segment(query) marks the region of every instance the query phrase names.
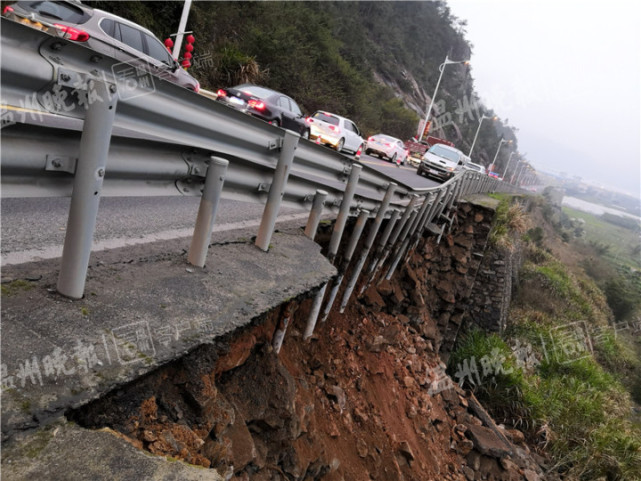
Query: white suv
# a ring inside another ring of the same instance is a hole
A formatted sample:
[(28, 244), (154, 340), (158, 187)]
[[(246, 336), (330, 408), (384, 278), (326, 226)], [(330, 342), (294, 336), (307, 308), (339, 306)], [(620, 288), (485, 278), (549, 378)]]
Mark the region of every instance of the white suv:
[(339, 152), (344, 150), (357, 154), (362, 148), (364, 141), (358, 128), (351, 120), (334, 114), (322, 111), (317, 111), (312, 116), (307, 119), (310, 129), (310, 140), (315, 140), (320, 143), (330, 146)]

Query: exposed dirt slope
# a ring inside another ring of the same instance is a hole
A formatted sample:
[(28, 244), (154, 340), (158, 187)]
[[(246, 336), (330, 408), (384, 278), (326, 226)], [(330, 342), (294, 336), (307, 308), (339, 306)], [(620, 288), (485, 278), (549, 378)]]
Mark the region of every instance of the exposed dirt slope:
[[(135, 445), (156, 454), (174, 457), (216, 470), (234, 480), (365, 480), (539, 480), (541, 471), (518, 432), (499, 429), (471, 395), (450, 382), (438, 353), (444, 334), (453, 327), (450, 321), (453, 315), (462, 316), (454, 307), (469, 291), (474, 278), (470, 264), (476, 247), (483, 245), (489, 231), (488, 210), (464, 204), (459, 209), (454, 234), (436, 246), (436, 237), (423, 238), (409, 260), (391, 280), (369, 288), (358, 302), (352, 302), (344, 315), (333, 313), (308, 342), (301, 339), (312, 299), (296, 299), (256, 321), (252, 327), (199, 350), (129, 386), (69, 415), (80, 424), (92, 427), (109, 426), (123, 433)], [(286, 312), (294, 312), (282, 350), (277, 356), (271, 346), (273, 333)]]

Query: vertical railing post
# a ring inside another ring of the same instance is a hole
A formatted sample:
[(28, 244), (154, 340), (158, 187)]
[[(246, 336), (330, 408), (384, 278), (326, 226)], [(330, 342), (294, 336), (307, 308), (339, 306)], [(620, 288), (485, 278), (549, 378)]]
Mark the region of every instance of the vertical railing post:
[(193, 235), (188, 255), (188, 262), (197, 267), (204, 267), (214, 224), (226, 174), (229, 161), (225, 159), (211, 156), (206, 175), (204, 188), (200, 203)]
[[(327, 259), (332, 263), (337, 253), (347, 219), (349, 215), (351, 205), (362, 169), (362, 166), (353, 163), (345, 190), (339, 213), (335, 222), (334, 227), (330, 241)], [(311, 308), (303, 338), (307, 339), (312, 336), (321, 308), (323, 299), (327, 288), (326, 282), (317, 293)]]
[(325, 307), (321, 321), (321, 322), (325, 322), (330, 313), (348, 267), (369, 215), (369, 211), (365, 210), (362, 210), (359, 215), (353, 230), (339, 269), (339, 274), (330, 293), (330, 295)]
[(325, 191), (320, 189), (316, 191), (313, 201), (312, 207), (309, 215), (307, 224), (304, 232), (306, 236), (312, 240), (314, 240), (322, 214), (322, 210), (326, 199), (329, 194)]
[[(402, 236), (399, 240), (399, 245), (396, 250), (392, 258), (393, 260), (391, 265), (385, 277), (386, 280), (390, 280), (402, 255), (402, 252), (406, 247), (409, 241), (409, 240), (406, 236)], [(414, 211), (410, 217), (409, 223), (413, 223), (418, 216), (418, 212)]]
[(333, 263), (341, 240), (346, 222), (349, 216), (351, 205), (362, 169), (362, 166), (355, 164), (352, 167), (340, 209), (335, 223), (328, 250), (328, 260)]
[(391, 265), (385, 278), (389, 280), (393, 274), (398, 264), (403, 257), (405, 252), (409, 252), (407, 249), (411, 242), (415, 233), (418, 229), (431, 206), (431, 194), (426, 194), (420, 210), (410, 223), (410, 228), (403, 234), (399, 240), (400, 245), (394, 254), (392, 265)]
[(367, 281), (362, 286), (359, 295), (363, 293), (371, 283), (376, 272), (376, 267), (389, 239), (390, 235), (397, 223), (400, 213), (398, 209), (393, 209), (392, 214), (384, 231), (379, 241), (379, 243), (368, 268), (367, 273), (366, 271)]
[(275, 225), (285, 191), (289, 175), (300, 136), (292, 131), (286, 130), (281, 150), (281, 154), (278, 161), (261, 221), (255, 245), (263, 251), (268, 251), (270, 242), (274, 231)]
[(64, 296), (74, 299), (79, 299), (83, 296), (100, 199), (106, 168), (113, 124), (117, 103), (117, 98), (112, 88), (103, 82), (91, 81), (87, 85), (89, 102), (87, 107), (79, 149), (79, 155), (73, 183), (73, 189), (57, 286), (57, 291)]
[(276, 354), (279, 354), (283, 343), (288, 326), (295, 311), (296, 306), (296, 302), (291, 302), (285, 310), (284, 318), (280, 320), (278, 324), (272, 340), (272, 346)]
[(377, 235), (393, 196), (397, 186), (395, 183), (390, 183), (369, 233), (364, 245), (358, 261), (356, 265), (346, 288), (340, 307), (340, 312), (343, 313), (359, 277)]
[(385, 263), (398, 238), (404, 230), (411, 216), (414, 212), (414, 206), (419, 197), (417, 194), (413, 194), (397, 226), (393, 232), (385, 249), (374, 269), (368, 281), (368, 284), (374, 281), (379, 270)]

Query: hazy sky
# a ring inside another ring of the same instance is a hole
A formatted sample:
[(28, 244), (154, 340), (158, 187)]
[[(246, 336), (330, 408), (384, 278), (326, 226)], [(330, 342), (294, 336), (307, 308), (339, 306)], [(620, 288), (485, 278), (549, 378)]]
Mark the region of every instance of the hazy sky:
[(640, 197), (641, 169), (640, 138), (641, 82), (641, 3), (637, 0), (584, 1), (576, 0), (448, 0), (452, 15), (468, 21), (466, 38), (473, 44), (472, 69), (476, 89), (484, 104), (519, 129), (517, 134), (520, 150), (534, 166), (542, 169), (582, 176), (584, 180), (614, 187)]

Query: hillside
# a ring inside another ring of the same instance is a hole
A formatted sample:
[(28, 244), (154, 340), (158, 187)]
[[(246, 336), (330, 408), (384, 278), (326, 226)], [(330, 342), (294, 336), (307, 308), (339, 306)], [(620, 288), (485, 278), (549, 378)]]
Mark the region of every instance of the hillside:
[[(452, 15), (444, 1), (430, 2), (193, 2), (187, 28), (196, 36), (194, 65), (190, 70), (204, 88), (214, 90), (248, 81), (264, 85), (290, 94), (308, 114), (322, 108), (354, 119), (366, 135), (383, 132), (405, 139), (417, 133), (419, 119), (424, 116), (439, 75), (438, 68), (447, 55), (452, 59), (465, 60), (470, 58), (472, 47), (465, 37), (465, 23)], [(435, 133), (452, 141), (465, 152), (469, 150), (481, 115), (501, 115), (481, 104), (475, 91), (471, 67), (448, 65), (436, 98), (435, 113), (442, 128)], [(177, 30), (183, 2), (135, 2), (89, 1), (88, 4), (128, 18), (150, 29), (162, 40)], [(517, 150), (515, 129), (498, 120), (493, 126), (484, 124), (475, 148), (476, 160), (488, 164), (493, 158), (500, 137), (512, 139)], [(502, 170), (509, 154), (509, 149), (503, 149), (498, 159)]]

